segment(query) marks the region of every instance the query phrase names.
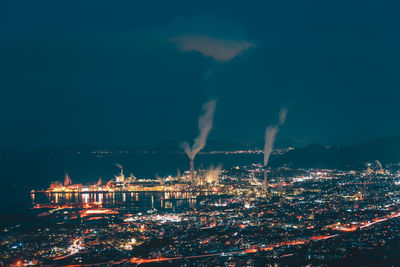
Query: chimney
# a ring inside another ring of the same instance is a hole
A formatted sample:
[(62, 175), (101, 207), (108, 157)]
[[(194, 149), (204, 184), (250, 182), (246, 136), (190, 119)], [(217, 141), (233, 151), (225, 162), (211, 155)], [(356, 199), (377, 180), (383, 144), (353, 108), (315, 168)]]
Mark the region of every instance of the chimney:
[(264, 186), (266, 190), (267, 188), (267, 171), (268, 170), (264, 169)]
[(190, 174), (191, 186), (194, 187), (195, 185), (194, 174), (195, 176), (194, 169), (194, 159), (191, 158), (190, 161)]

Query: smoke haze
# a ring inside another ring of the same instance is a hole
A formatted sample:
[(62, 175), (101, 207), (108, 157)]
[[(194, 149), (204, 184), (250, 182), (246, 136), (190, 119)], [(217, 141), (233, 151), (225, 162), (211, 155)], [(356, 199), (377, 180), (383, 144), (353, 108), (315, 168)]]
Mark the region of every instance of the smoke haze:
[(219, 179), (219, 175), (221, 171), (222, 167), (222, 165), (218, 165), (215, 169), (212, 165), (207, 171), (205, 175), (205, 181), (208, 183), (218, 183)]

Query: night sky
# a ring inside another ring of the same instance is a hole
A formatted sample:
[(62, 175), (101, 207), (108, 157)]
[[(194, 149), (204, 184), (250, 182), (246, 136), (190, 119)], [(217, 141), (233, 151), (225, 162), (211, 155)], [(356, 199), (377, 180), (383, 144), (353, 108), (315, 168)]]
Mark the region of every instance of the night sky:
[(288, 107), (287, 121), (279, 135), (307, 143), (334, 143), (352, 136), (400, 134), (399, 114), (400, 110), (400, 2), (376, 0), (314, 1), (184, 1), (129, 0), (124, 1), (26, 0), (2, 0), (0, 5), (0, 147), (15, 148), (30, 148), (79, 145), (112, 146), (131, 146), (159, 143), (169, 140), (192, 140), (197, 134), (197, 120), (203, 103), (213, 98), (217, 99), (214, 127), (210, 135), (210, 139), (249, 143), (262, 140), (266, 126), (276, 122), (280, 107)]

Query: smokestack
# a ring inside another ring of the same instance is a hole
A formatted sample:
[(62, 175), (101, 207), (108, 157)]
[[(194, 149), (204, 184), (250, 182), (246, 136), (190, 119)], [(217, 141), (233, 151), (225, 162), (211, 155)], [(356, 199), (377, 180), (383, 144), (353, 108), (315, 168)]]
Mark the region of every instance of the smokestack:
[(203, 113), (199, 118), (198, 124), (199, 128), (199, 135), (195, 138), (192, 146), (190, 146), (188, 142), (184, 142), (180, 144), (181, 147), (190, 159), (190, 176), (192, 187), (195, 185), (194, 161), (196, 154), (205, 147), (208, 135), (211, 130), (213, 126), (213, 118), (216, 105), (216, 100), (214, 99), (203, 105), (204, 115)]
[(190, 176), (191, 186), (194, 187), (195, 185), (195, 180), (194, 165), (194, 158), (190, 158)]
[(263, 184), (265, 187), (266, 189), (267, 187), (267, 173), (265, 168), (264, 170), (264, 180)]

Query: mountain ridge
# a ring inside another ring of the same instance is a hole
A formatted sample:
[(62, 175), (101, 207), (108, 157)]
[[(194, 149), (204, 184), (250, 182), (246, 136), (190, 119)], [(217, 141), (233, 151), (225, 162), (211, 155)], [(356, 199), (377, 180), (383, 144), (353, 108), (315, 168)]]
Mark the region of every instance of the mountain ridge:
[(392, 137), (377, 139), (370, 142), (348, 146), (335, 146), (311, 145), (301, 148), (297, 148), (277, 157), (271, 162), (271, 166), (275, 167), (287, 165), (296, 168), (337, 168), (341, 169), (354, 168), (365, 168), (365, 163), (377, 160), (381, 161), (383, 163), (391, 163), (400, 162), (400, 136), (392, 136)]

